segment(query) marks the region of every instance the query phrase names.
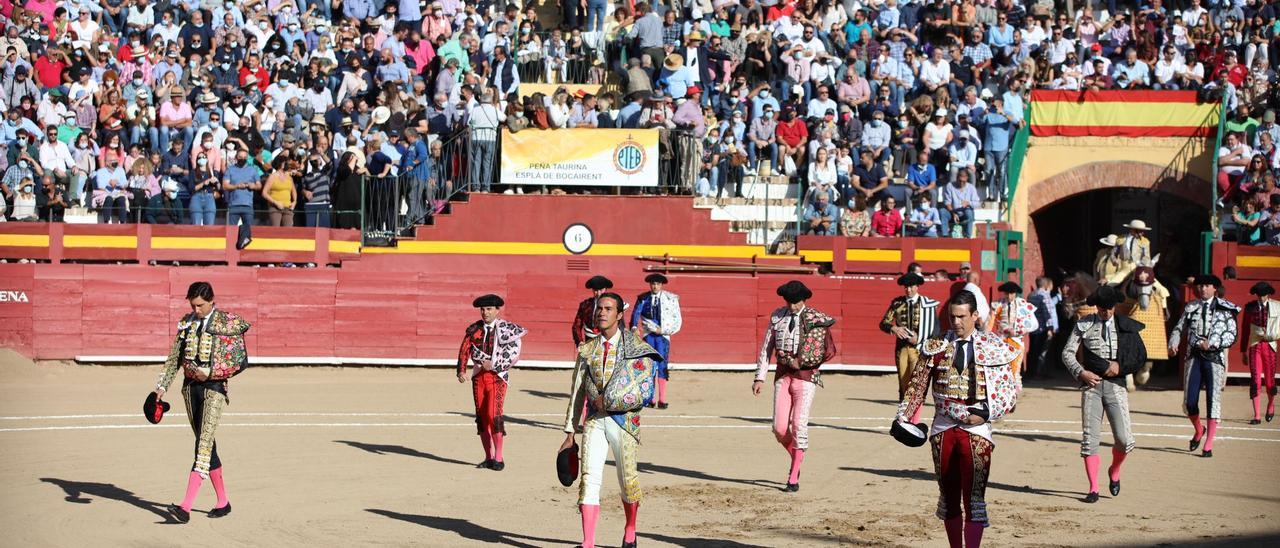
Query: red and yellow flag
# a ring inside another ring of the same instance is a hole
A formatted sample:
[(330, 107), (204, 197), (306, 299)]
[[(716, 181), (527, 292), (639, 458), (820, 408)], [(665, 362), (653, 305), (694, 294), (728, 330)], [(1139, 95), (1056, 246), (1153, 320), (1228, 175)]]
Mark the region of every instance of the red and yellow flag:
[(1208, 137), (1214, 135), (1219, 125), (1220, 104), (1199, 102), (1195, 91), (1087, 91), (1033, 90), (1031, 96), (1032, 111), (1031, 130), (1033, 136), (1067, 136), (1178, 137)]

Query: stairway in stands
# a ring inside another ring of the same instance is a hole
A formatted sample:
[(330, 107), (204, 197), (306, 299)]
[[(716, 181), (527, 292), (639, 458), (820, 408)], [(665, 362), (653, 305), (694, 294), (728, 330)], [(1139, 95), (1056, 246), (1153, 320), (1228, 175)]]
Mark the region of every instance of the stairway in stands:
[[(715, 197), (695, 198), (695, 208), (710, 209), (712, 219), (729, 222), (732, 231), (746, 234), (749, 243), (755, 245), (767, 245), (771, 252), (786, 253), (796, 235), (797, 219), (800, 214), (800, 186), (781, 175), (747, 176), (743, 180), (743, 198)], [(977, 225), (1000, 222), (1002, 212), (993, 204), (988, 204), (975, 210)], [(902, 178), (894, 178), (895, 185), (903, 183)], [(902, 213), (905, 219), (910, 212), (903, 208)], [(980, 226), (975, 228), (975, 234), (982, 234)]]
[(783, 251), (794, 241), (800, 196), (798, 184), (788, 182), (786, 177), (772, 175), (744, 176), (742, 187), (743, 198), (724, 197), (695, 198), (695, 208), (710, 210), (712, 220), (729, 221), (731, 231), (745, 234), (750, 245), (767, 245), (770, 252)]

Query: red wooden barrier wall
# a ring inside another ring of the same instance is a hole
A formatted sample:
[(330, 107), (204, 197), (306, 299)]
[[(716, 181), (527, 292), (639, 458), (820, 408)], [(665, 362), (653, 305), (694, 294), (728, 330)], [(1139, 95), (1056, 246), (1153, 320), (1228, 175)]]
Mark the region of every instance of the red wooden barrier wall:
[[(470, 302), (478, 293), (497, 292), (507, 299), (506, 317), (529, 328), (524, 355), (525, 359), (566, 362), (572, 358), (570, 327), (577, 303), (588, 294), (582, 286), (590, 273), (521, 274), (457, 272), (447, 276), (429, 269), (421, 272), (332, 269), (214, 267), (151, 267), (142, 265), (0, 264), (0, 345), (40, 359), (72, 359), (78, 356), (160, 356), (166, 353), (176, 321), (190, 309), (183, 298), (187, 286), (198, 279), (214, 283), (219, 306), (245, 316), (254, 326), (247, 339), (253, 356), (300, 359), (397, 360), (452, 360), (463, 328), (478, 317)], [(782, 303), (773, 291), (791, 276), (729, 277), (672, 275), (669, 288), (680, 295), (685, 327), (674, 339), (672, 359), (677, 368), (682, 364), (743, 366), (754, 362), (767, 316)], [(877, 328), (887, 302), (900, 291), (892, 279), (848, 278), (809, 276), (801, 278), (815, 292), (810, 304), (839, 318), (833, 333), (840, 349), (835, 364), (891, 368), (893, 340)], [(638, 263), (602, 272), (616, 281), (615, 290), (630, 302), (646, 289)], [(1247, 301), (1251, 281), (1227, 281), (1227, 294), (1240, 305)], [(923, 293), (941, 300), (949, 296), (950, 283), (928, 282)], [(1243, 372), (1239, 358), (1230, 359), (1232, 372)]]
[[(77, 356), (155, 356), (165, 354), (175, 322), (189, 310), (183, 298), (186, 287), (194, 280), (213, 282), (219, 306), (242, 315), (254, 324), (248, 340), (253, 355), (306, 358), (452, 359), (463, 328), (478, 317), (470, 302), (476, 295), (493, 290), (508, 299), (507, 317), (530, 328), (524, 352), (527, 359), (562, 361), (572, 359), (570, 325), (577, 303), (588, 294), (582, 286), (591, 273), (515, 274), (452, 271), (447, 277), (438, 272), (379, 272), (370, 270), (54, 264), (4, 264), (0, 266), (0, 291), (22, 292), (29, 302), (0, 302), (0, 315), (7, 329), (0, 330), (0, 343), (40, 359), (71, 359)], [(788, 276), (728, 277), (673, 275), (670, 288), (681, 296), (685, 327), (673, 343), (673, 362), (703, 364), (747, 364), (754, 361), (766, 316), (782, 302), (773, 292)], [(892, 341), (876, 327), (888, 299), (899, 291), (892, 280), (844, 279), (810, 276), (803, 279), (815, 292), (812, 305), (842, 318), (835, 331), (840, 349), (838, 363), (889, 366)], [(605, 271), (617, 282), (616, 290), (630, 302), (646, 289), (639, 263), (631, 262), (629, 272)], [(950, 284), (929, 284), (925, 292), (944, 299)]]

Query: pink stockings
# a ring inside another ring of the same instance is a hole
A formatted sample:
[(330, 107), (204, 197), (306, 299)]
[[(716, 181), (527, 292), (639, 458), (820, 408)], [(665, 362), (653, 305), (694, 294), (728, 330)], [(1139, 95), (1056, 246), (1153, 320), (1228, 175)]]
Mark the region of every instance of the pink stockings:
[(984, 528), (983, 524), (974, 522), (965, 522), (963, 516), (961, 515), (949, 518), (944, 521), (950, 548), (979, 548), (981, 544)]
[[(189, 512), (193, 506), (197, 495), (202, 484), (202, 478), (198, 472), (191, 471), (189, 475), (188, 484), (185, 496), (180, 506), (184, 510)], [(209, 476), (217, 497), (216, 508), (221, 508), (226, 506), (229, 502), (226, 493), (221, 466), (209, 472)]]
[[(582, 548), (594, 548), (595, 531), (600, 511), (600, 505), (593, 505), (581, 504), (580, 509), (582, 520), (583, 537)], [(624, 499), (623, 504), (626, 521), (624, 532), (624, 542), (636, 542), (636, 525), (638, 513), (639, 502), (627, 503)]]

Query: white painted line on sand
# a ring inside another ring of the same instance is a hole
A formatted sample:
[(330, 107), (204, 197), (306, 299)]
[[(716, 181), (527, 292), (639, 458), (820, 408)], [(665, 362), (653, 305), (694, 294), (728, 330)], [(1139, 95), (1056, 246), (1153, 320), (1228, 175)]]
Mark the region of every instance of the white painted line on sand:
[[(327, 422), (325, 423), (223, 423), (220, 427), (292, 428), (313, 427), (411, 427), (415, 428), (448, 427), (474, 427), (474, 422), (450, 423), (391, 423)], [(14, 428), (0, 429), (0, 433), (15, 432), (109, 430), (155, 428), (190, 428), (185, 424), (169, 424), (161, 425), (139, 424), (110, 424), (108, 425), (76, 425)], [(760, 429), (771, 428), (768, 424), (730, 425), (693, 425), (647, 424), (645, 428), (668, 429)], [(1036, 434), (1075, 435), (1080, 431), (1072, 430), (1004, 429), (998, 429), (996, 434)], [(1225, 436), (1217, 436), (1218, 440), (1264, 442), (1280, 443), (1280, 439)], [(1134, 432), (1136, 436), (1186, 439), (1185, 434), (1170, 434)], [(884, 426), (853, 427), (857, 430), (874, 431), (886, 431), (890, 428)], [(847, 429), (847, 427), (836, 427), (827, 425), (815, 424), (810, 428), (819, 429)]]

